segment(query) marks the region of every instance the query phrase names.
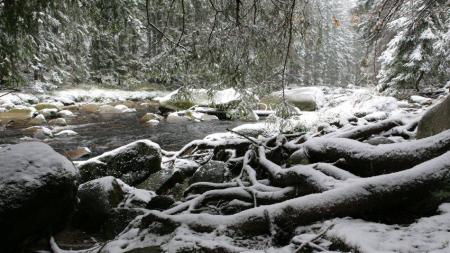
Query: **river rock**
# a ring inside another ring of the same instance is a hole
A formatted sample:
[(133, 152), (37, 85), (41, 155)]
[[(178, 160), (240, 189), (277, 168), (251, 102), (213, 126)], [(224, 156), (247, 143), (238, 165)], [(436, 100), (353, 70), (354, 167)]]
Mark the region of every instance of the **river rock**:
[(68, 110), (62, 110), (58, 112), (58, 116), (63, 118), (67, 118), (74, 117), (74, 113), (72, 111)]
[(122, 113), (125, 113), (136, 112), (136, 109), (127, 107), (126, 105), (120, 104), (119, 105), (115, 105), (117, 106), (113, 107)]
[(199, 182), (205, 182), (220, 183), (225, 182), (230, 179), (230, 173), (227, 167), (226, 163), (219, 161), (211, 160), (197, 169), (190, 179), (190, 184), (191, 184)]
[(213, 115), (206, 114), (202, 114), (200, 118), (201, 121), (209, 122), (210, 121), (217, 121), (220, 119), (217, 116)]
[(49, 125), (60, 126), (66, 126), (67, 124), (66, 120), (63, 118), (57, 118), (55, 119), (49, 120), (48, 123)]
[(155, 126), (159, 125), (160, 121), (156, 120), (150, 120), (144, 123), (146, 124), (146, 125), (151, 127), (155, 127)]
[(68, 158), (72, 160), (80, 159), (81, 158), (89, 155), (92, 153), (90, 149), (86, 147), (79, 147), (79, 148), (65, 152), (64, 156), (65, 155)]
[(174, 113), (171, 113), (167, 116), (166, 121), (169, 123), (180, 123), (189, 121), (189, 119), (188, 117), (179, 115), (177, 112), (172, 112)]
[(288, 102), (303, 111), (313, 111), (317, 110), (320, 106), (324, 98), (324, 94), (323, 94), (322, 90), (316, 87), (300, 87), (302, 88), (297, 88), (285, 91), (285, 95), (287, 102)]
[(148, 140), (141, 140), (137, 141), (85, 161), (76, 162), (81, 174), (81, 180), (84, 182), (106, 176), (113, 176), (122, 180), (126, 183), (132, 185), (136, 185), (142, 182), (151, 174), (161, 169), (161, 151), (159, 145)]
[(151, 120), (155, 120), (159, 121), (163, 119), (162, 116), (159, 115), (154, 113), (147, 113), (142, 117), (141, 117), (140, 121), (143, 122), (147, 122)]
[(81, 112), (88, 113), (95, 113), (99, 110), (100, 106), (99, 104), (95, 103), (88, 103), (80, 105), (79, 109)]
[(46, 108), (48, 109), (43, 109), (38, 112), (40, 113), (46, 117), (47, 118), (57, 118), (58, 116), (58, 109), (54, 108)]
[(45, 109), (58, 109), (58, 110), (62, 108), (64, 105), (61, 103), (40, 103), (33, 106), (39, 111)]
[(98, 110), (99, 113), (102, 114), (114, 114), (121, 113), (121, 110), (117, 109), (113, 106), (109, 105), (101, 105)]
[(0, 148), (0, 238), (1, 252), (21, 252), (22, 244), (53, 234), (63, 227), (75, 208), (78, 172), (71, 162), (44, 143), (29, 142), (15, 145), (10, 145)]
[(22, 123), (27, 121), (31, 119), (35, 110), (34, 108), (28, 108), (24, 107), (26, 108), (15, 108), (5, 112), (1, 112), (0, 115), (0, 121), (5, 122), (13, 121), (17, 123)]
[(31, 126), (33, 127), (29, 127), (22, 130), (23, 134), (39, 139), (44, 139), (48, 137), (53, 137), (52, 131), (49, 128), (41, 126)]
[(442, 102), (434, 106), (426, 112), (420, 121), (418, 125), (417, 134), (417, 138), (425, 138), (430, 136), (435, 135), (445, 130), (450, 129), (450, 96), (447, 96)]
[(42, 125), (47, 123), (46, 119), (45, 119), (44, 115), (40, 114), (38, 114), (38, 115), (31, 119), (28, 123), (30, 125)]
[(109, 176), (89, 181), (79, 186), (77, 197), (80, 199), (75, 219), (80, 227), (90, 230), (98, 230), (108, 217), (110, 210), (118, 206), (123, 199), (125, 194), (116, 179), (111, 176)]
[(78, 133), (72, 130), (63, 130), (53, 135), (56, 137), (65, 137), (74, 136), (78, 135)]

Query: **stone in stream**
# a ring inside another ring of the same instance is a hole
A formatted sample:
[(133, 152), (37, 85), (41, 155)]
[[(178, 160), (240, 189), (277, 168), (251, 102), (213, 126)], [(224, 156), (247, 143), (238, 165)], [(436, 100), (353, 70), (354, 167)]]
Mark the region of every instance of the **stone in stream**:
[(136, 185), (142, 182), (150, 175), (160, 170), (161, 168), (161, 151), (159, 145), (148, 140), (140, 140), (134, 142), (85, 161), (79, 162), (76, 163), (80, 171), (82, 183), (83, 182), (106, 176), (113, 176), (122, 180), (126, 183), (132, 185)]
[(2, 252), (19, 252), (26, 244), (53, 234), (63, 227), (74, 210), (77, 199), (76, 198), (78, 171), (71, 162), (44, 143), (34, 142), (28, 142), (15, 145), (10, 145), (0, 148), (0, 243)]
[(29, 127), (22, 130), (22, 133), (25, 135), (30, 136), (34, 138), (40, 139), (44, 139), (49, 137), (53, 137), (52, 131), (46, 127), (40, 126), (31, 126), (33, 127)]
[(163, 117), (157, 114), (153, 113), (146, 113), (145, 115), (141, 117), (140, 121), (143, 122), (147, 122), (151, 120), (155, 120), (159, 121), (163, 119)]
[(40, 114), (38, 114), (38, 115), (31, 119), (28, 123), (30, 125), (42, 125), (47, 123), (46, 119), (45, 119), (44, 115)]
[(450, 129), (450, 94), (440, 103), (436, 105), (427, 111), (420, 121), (418, 125), (417, 134), (417, 138), (425, 138), (430, 136), (435, 135), (445, 130)]
[(66, 126), (67, 124), (66, 120), (63, 118), (57, 118), (55, 119), (49, 120), (48, 123), (49, 125), (60, 126)]
[(26, 108), (15, 108), (5, 112), (0, 112), (0, 121), (2, 122), (6, 122), (13, 121), (16, 123), (25, 123), (32, 118), (33, 114), (35, 111), (35, 109), (31, 107), (30, 108), (24, 107)]

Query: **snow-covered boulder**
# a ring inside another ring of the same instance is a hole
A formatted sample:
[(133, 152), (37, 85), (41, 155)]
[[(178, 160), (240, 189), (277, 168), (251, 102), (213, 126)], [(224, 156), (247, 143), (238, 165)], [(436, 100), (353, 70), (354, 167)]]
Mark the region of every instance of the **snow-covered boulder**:
[(90, 159), (86, 161), (78, 162), (76, 164), (80, 171), (82, 183), (83, 182), (106, 176), (113, 176), (122, 180), (128, 184), (135, 185), (142, 182), (151, 174), (161, 169), (161, 151), (159, 145), (148, 140), (139, 140), (105, 153), (99, 156)]
[(57, 118), (55, 119), (49, 120), (48, 123), (49, 125), (60, 126), (66, 126), (67, 124), (66, 120), (63, 118)]
[(29, 142), (15, 145), (9, 145), (0, 149), (0, 240), (2, 252), (18, 252), (23, 242), (29, 242), (35, 239), (53, 234), (63, 226), (73, 211), (76, 203), (76, 196), (78, 171), (71, 162), (44, 143)]
[(230, 179), (230, 173), (227, 167), (226, 163), (219, 161), (211, 160), (197, 169), (193, 175), (190, 179), (190, 184), (192, 184), (198, 182), (206, 182), (221, 183), (226, 181)]
[(372, 122), (387, 119), (389, 116), (390, 115), (386, 112), (374, 112), (369, 114), (365, 116), (364, 115), (364, 119), (370, 122)]
[(136, 112), (136, 109), (132, 108), (129, 108), (128, 106), (121, 104), (117, 105), (114, 108), (121, 112), (121, 113), (125, 113)]
[(102, 114), (117, 114), (122, 112), (121, 110), (114, 107), (115, 106), (107, 105), (101, 105), (98, 110), (99, 113)]
[(324, 95), (321, 89), (316, 87), (302, 87), (300, 88), (295, 88), (290, 90), (286, 90), (285, 93), (286, 100), (291, 104), (303, 111), (314, 111), (318, 109), (322, 104), (324, 99)]
[(150, 191), (135, 188), (129, 186), (120, 180), (110, 176), (105, 177), (93, 180), (80, 185), (78, 189), (78, 197), (80, 201), (75, 216), (74, 225), (92, 231), (102, 231), (107, 238), (113, 237), (123, 230), (128, 223), (138, 215), (142, 214), (141, 208), (145, 207), (155, 194)]
[(44, 115), (40, 114), (38, 114), (38, 115), (31, 119), (28, 123), (30, 125), (42, 125), (47, 123), (46, 119), (45, 119)]
[(431, 108), (429, 111), (427, 111), (420, 121), (418, 126), (417, 133), (417, 138), (423, 138), (431, 136), (439, 133), (445, 130), (450, 129), (450, 96), (447, 96), (444, 101)]
[(62, 110), (58, 112), (58, 116), (63, 118), (67, 118), (74, 117), (74, 113), (72, 111), (68, 110)]
[(244, 124), (236, 127), (232, 129), (233, 131), (241, 134), (247, 136), (253, 137), (255, 138), (261, 135), (265, 135), (266, 132), (268, 127), (267, 128), (267, 124), (264, 122), (259, 122), (261, 123), (248, 124)]

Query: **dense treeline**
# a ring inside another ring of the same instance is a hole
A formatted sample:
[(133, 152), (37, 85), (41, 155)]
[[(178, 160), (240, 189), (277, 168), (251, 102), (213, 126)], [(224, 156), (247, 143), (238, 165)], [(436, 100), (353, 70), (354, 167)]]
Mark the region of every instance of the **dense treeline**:
[(352, 1), (314, 1), (292, 0), (287, 1), (253, 0), (244, 1), (202, 0), (145, 1), (131, 0), (96, 0), (48, 1), (2, 0), (0, 5), (0, 79), (4, 84), (13, 85), (38, 81), (56, 84), (102, 83), (124, 86), (150, 82), (162, 83), (167, 86), (234, 87), (243, 90), (248, 87), (257, 87), (263, 92), (280, 88), (289, 82), (304, 85), (359, 85), (378, 81), (383, 90), (389, 87), (410, 87), (417, 88), (421, 85), (443, 85), (448, 78), (449, 54), (449, 5), (445, 0), (435, 1), (406, 1), (366, 0)]

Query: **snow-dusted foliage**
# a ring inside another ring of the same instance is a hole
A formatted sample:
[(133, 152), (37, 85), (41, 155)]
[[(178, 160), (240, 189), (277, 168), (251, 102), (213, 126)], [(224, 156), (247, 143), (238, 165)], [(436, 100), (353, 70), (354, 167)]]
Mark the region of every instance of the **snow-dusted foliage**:
[(372, 1), (362, 0), (359, 7), (368, 9), (367, 21), (363, 23), (365, 35), (371, 43), (375, 51), (373, 56), (378, 58), (379, 66), (375, 65), (375, 71), (379, 70), (378, 75), (378, 90), (405, 88), (418, 90), (424, 87), (432, 86), (443, 87), (449, 78), (449, 46), (450, 6), (446, 0), (428, 1), (423, 0), (391, 1), (382, 0)]

